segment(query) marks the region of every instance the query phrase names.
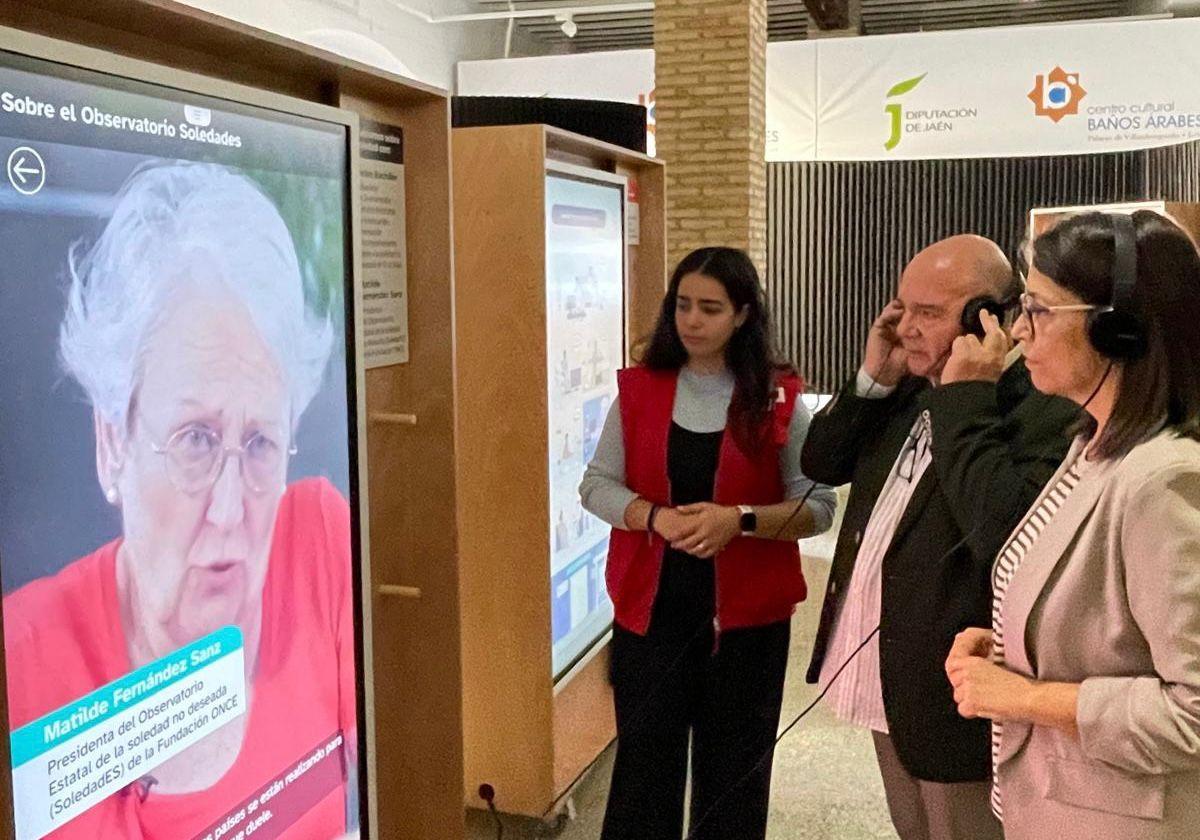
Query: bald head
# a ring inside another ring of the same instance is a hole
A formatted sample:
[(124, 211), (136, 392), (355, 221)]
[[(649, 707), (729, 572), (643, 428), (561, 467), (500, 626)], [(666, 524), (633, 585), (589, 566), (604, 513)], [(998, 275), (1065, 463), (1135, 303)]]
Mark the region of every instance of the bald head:
[(908, 355), (908, 366), (912, 374), (936, 379), (948, 355), (953, 342), (963, 331), (962, 316), (966, 303), (975, 297), (986, 296), (999, 300), (1007, 297), (1012, 281), (1011, 266), (1001, 250), (994, 242), (977, 235), (957, 235), (930, 245), (912, 259), (902, 274), (898, 296), (904, 312), (896, 331)]
[(998, 245), (985, 237), (972, 234), (962, 234), (938, 241), (918, 253), (905, 269), (904, 276), (920, 275), (923, 285), (937, 285), (953, 296), (968, 299), (982, 294), (1000, 299), (1006, 296), (1012, 282), (1012, 267)]

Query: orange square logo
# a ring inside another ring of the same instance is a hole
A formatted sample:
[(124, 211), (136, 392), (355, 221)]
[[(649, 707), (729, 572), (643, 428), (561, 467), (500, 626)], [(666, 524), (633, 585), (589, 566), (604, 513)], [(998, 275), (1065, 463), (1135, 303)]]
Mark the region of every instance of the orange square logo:
[(1034, 104), (1037, 115), (1047, 117), (1057, 123), (1065, 117), (1077, 114), (1080, 101), (1087, 95), (1087, 91), (1081, 86), (1078, 73), (1070, 73), (1057, 66), (1049, 74), (1037, 76), (1034, 88), (1029, 92), (1028, 97)]

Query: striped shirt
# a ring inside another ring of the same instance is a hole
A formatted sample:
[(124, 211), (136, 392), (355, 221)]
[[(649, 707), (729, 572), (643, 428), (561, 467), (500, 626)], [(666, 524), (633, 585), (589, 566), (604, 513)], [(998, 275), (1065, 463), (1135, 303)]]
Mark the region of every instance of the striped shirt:
[[(1030, 512), (1006, 547), (999, 554), (993, 569), (993, 607), (992, 611), (993, 633), (992, 660), (999, 665), (1006, 664), (1002, 607), (1010, 584), (1028, 552), (1080, 480), (1078, 459), (1059, 479), (1055, 485)], [(992, 721), (992, 734), (993, 784), (991, 794), (991, 807), (997, 817), (1002, 819), (1001, 795), (996, 774), (1003, 727), (1001, 721)]]
[[(917, 419), (892, 468), (859, 541), (859, 549), (851, 577), (822, 667), (819, 682), (823, 690), (828, 689), (828, 699), (834, 712), (840, 719), (882, 733), (888, 732), (881, 685), (879, 636), (876, 631), (880, 623), (882, 588), (882, 564), (895, 532), (924, 473), (932, 461), (930, 415), (925, 410)], [(870, 639), (855, 656), (856, 651), (869, 635)], [(835, 682), (834, 677), (849, 659), (848, 663)]]

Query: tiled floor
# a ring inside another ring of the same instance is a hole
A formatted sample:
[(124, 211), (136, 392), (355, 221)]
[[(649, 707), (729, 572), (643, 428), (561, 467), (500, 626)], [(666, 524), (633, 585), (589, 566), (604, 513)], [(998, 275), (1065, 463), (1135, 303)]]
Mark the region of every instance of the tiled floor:
[[(780, 840), (896, 840), (889, 821), (869, 735), (839, 722), (820, 704), (783, 739), (776, 750), (769, 839)], [(831, 539), (823, 538), (806, 545), (806, 573), (812, 598), (799, 609), (793, 622), (791, 657), (783, 710), (784, 726), (802, 711), (816, 694), (803, 680), (815, 629), (832, 551)], [(599, 836), (612, 760), (611, 749), (577, 788), (573, 798), (576, 814), (556, 836), (562, 840), (596, 840)], [(516, 840), (546, 836), (538, 822), (504, 816), (504, 839)], [(469, 811), (467, 837), (471, 840), (494, 840), (497, 830), (489, 814)]]

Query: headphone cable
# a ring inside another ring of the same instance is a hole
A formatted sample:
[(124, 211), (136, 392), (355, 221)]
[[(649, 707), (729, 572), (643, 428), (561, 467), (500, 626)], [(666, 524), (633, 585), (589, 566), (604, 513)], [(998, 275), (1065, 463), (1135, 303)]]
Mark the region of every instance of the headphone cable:
[[(867, 645), (881, 631), (881, 623), (872, 630), (839, 667), (815, 699), (786, 726), (780, 731), (772, 745), (763, 753), (755, 764), (740, 778), (726, 789), (701, 816), (694, 826), (690, 826), (684, 840), (694, 840), (696, 832), (728, 797), (758, 772), (765, 761), (772, 757), (779, 744), (816, 706), (826, 695), (830, 689), (848, 666)], [(939, 563), (964, 546), (980, 527), (977, 525), (938, 559)]]

